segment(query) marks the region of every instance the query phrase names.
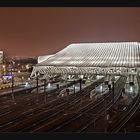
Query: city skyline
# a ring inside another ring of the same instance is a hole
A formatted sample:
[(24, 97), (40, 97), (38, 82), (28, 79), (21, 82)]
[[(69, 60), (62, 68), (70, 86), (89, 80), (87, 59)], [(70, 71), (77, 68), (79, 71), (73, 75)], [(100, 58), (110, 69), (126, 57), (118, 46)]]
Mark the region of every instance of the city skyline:
[(80, 43), (84, 42), (86, 43), (102, 42), (135, 41), (139, 42), (140, 30), (139, 26), (140, 18), (140, 8), (112, 7), (89, 7), (91, 8), (83, 7), (50, 7), (45, 7), (41, 8), (37, 7), (32, 8), (30, 7), (2, 7), (0, 10), (1, 25), (0, 30), (1, 31), (0, 38), (0, 49), (4, 51), (9, 56), (35, 56), (52, 54), (57, 52), (64, 48), (68, 45), (72, 43)]

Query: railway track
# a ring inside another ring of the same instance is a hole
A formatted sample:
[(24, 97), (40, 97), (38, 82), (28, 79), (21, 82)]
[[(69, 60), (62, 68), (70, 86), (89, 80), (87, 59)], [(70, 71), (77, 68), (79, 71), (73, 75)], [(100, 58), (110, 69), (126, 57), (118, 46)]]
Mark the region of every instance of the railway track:
[[(79, 124), (85, 120), (83, 116), (82, 120), (83, 119), (82, 121), (78, 121), (80, 117), (82, 117), (83, 112), (84, 114), (87, 113), (87, 114), (92, 111), (94, 110), (94, 112), (96, 112), (102, 108), (103, 106), (103, 102), (99, 102), (101, 103), (95, 105), (94, 107), (93, 104), (89, 107), (90, 106), (88, 106), (80, 110), (80, 114), (78, 113), (71, 114), (67, 116), (62, 116), (58, 118), (54, 119), (52, 120), (54, 121), (47, 123), (49, 124), (44, 124), (46, 125), (39, 127), (41, 128), (37, 128), (31, 131), (34, 132), (45, 132), (43, 131), (47, 132), (46, 131), (52, 132), (60, 130), (60, 127), (62, 131), (60, 131), (63, 132), (67, 131), (67, 130), (65, 126), (68, 126), (72, 121), (73, 127), (68, 127), (72, 130), (69, 132), (75, 131), (76, 127), (75, 128), (75, 124)], [(112, 99), (110, 94), (108, 98)], [(62, 126), (64, 129), (62, 130)]]
[[(112, 121), (112, 123), (107, 123), (107, 126), (106, 131), (110, 133), (115, 133), (119, 132), (119, 131), (132, 117), (136, 113), (140, 106), (140, 98), (139, 93), (137, 97), (133, 102), (133, 104), (130, 104), (125, 111), (121, 111), (120, 113), (120, 111), (115, 114), (115, 118)], [(105, 130), (103, 129), (104, 130), (99, 129), (100, 128), (98, 124), (98, 131), (97, 129), (96, 131), (96, 127), (93, 125), (89, 127), (86, 132), (101, 132)], [(104, 123), (104, 120), (102, 119), (96, 119), (96, 124)], [(91, 124), (95, 123), (95, 120), (91, 122)], [(110, 111), (109, 109), (108, 112)]]
[(131, 108), (131, 109), (124, 114), (122, 118), (122, 115), (119, 116), (119, 120), (118, 118), (116, 124), (114, 123), (113, 127), (111, 127), (113, 128), (108, 131), (112, 133), (117, 133), (131, 118), (136, 112), (137, 110), (140, 106), (140, 97), (138, 94), (138, 96), (135, 103)]
[[(22, 93), (20, 96), (20, 94), (15, 98), (16, 100), (16, 105), (12, 103), (14, 102), (10, 99), (8, 101), (6, 97), (3, 101), (3, 103), (1, 100), (0, 107), (0, 114), (3, 114), (9, 112), (9, 111), (12, 112), (12, 110), (15, 111), (13, 110), (18, 108), (16, 107), (21, 105), (23, 106), (29, 104), (27, 103), (32, 103), (36, 104), (36, 98), (37, 98), (35, 94), (33, 93), (24, 93), (26, 92)], [(57, 94), (55, 93), (57, 90), (58, 89), (54, 89), (54, 90), (47, 92), (51, 95), (50, 97), (48, 97), (47, 96), (47, 100), (48, 102), (48, 98), (50, 99), (49, 100), (52, 98), (54, 98)], [(43, 99), (44, 97), (44, 93), (39, 93), (39, 97), (38, 95), (39, 100), (38, 104), (42, 104)], [(65, 86), (65, 85), (61, 87), (60, 90), (64, 88)], [(71, 86), (72, 83), (69, 83), (68, 86)], [(21, 112), (21, 107), (20, 110)], [(52, 97), (51, 96), (54, 96)]]
[[(140, 96), (138, 93), (137, 97), (133, 102), (133, 103), (126, 112), (124, 112), (118, 116), (118, 117), (113, 124), (113, 125), (109, 131), (109, 132), (114, 133), (120, 132), (118, 131), (132, 118), (140, 107)], [(137, 77), (138, 81), (137, 79), (139, 87), (139, 92), (140, 90), (140, 77)]]
[[(92, 87), (96, 83), (97, 84), (97, 82), (94, 83), (94, 84), (92, 84)], [(74, 96), (78, 96), (78, 94), (76, 94)], [(7, 126), (3, 124), (3, 126)], [(5, 130), (9, 130), (7, 128)], [(6, 123), (9, 124), (9, 122)], [(60, 99), (62, 101), (62, 99)], [(16, 121), (18, 122), (17, 120)], [(10, 125), (11, 125), (11, 122)], [(102, 81), (102, 80), (101, 80)], [(75, 98), (75, 97), (74, 98)], [(20, 117), (21, 118), (21, 117)], [(22, 120), (22, 119), (21, 120)], [(13, 122), (14, 123), (14, 122)], [(2, 128), (2, 127), (1, 127)], [(4, 128), (4, 127), (3, 127)], [(2, 129), (1, 129), (2, 130)], [(13, 129), (12, 130), (13, 130)]]

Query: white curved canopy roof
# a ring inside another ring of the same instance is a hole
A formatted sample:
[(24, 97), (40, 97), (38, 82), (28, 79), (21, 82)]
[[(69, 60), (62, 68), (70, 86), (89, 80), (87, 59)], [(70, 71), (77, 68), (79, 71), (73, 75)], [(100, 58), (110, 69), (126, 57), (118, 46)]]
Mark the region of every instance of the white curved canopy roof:
[(38, 59), (38, 63), (40, 63), (48, 59), (50, 57), (54, 55), (46, 55), (44, 56), (39, 56)]
[(50, 57), (38, 64), (36, 65), (39, 66), (54, 66), (58, 67), (67, 66), (86, 67), (129, 67), (127, 68), (139, 67), (140, 65), (140, 47), (138, 42), (117, 42), (119, 43), (114, 42), (112, 43), (80, 43), (72, 44), (68, 46), (62, 50)]

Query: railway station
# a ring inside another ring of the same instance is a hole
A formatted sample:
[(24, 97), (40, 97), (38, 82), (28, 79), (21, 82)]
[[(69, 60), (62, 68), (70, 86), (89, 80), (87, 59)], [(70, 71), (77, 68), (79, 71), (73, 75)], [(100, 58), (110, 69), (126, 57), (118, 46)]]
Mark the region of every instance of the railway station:
[(140, 47), (138, 42), (115, 42), (111, 43), (74, 43), (69, 45), (62, 50), (53, 55), (39, 56), (38, 59), (38, 64), (34, 67), (32, 72), (31, 77), (38, 77), (41, 79), (48, 79), (56, 77), (54, 76), (59, 76), (66, 81), (68, 80), (81, 79), (98, 79), (99, 76), (104, 76), (104, 81), (107, 83), (112, 83), (111, 80), (112, 78), (115, 79), (115, 76), (125, 76), (127, 77), (127, 81), (125, 87), (129, 93), (128, 89), (129, 90), (133, 90), (131, 85), (129, 84), (134, 84), (135, 82), (135, 87), (138, 91), (137, 80), (137, 78), (136, 78), (139, 73), (140, 67), (140, 53), (139, 51)]
[[(62, 50), (53, 55), (39, 56), (38, 59), (38, 64), (34, 67), (32, 72), (31, 77), (35, 78), (36, 77), (47, 80), (56, 76), (60, 76), (63, 80), (67, 81), (72, 80), (74, 81), (80, 79), (81, 81), (85, 80), (87, 83), (87, 80), (92, 83), (93, 81), (95, 82), (99, 79), (103, 80), (101, 83), (96, 85), (90, 92), (90, 96), (89, 96), (92, 101), (98, 100), (103, 97), (108, 93), (110, 89), (113, 89), (115, 84), (122, 78), (124, 79), (119, 84), (123, 81), (123, 88), (120, 90), (122, 99), (116, 103), (116, 109), (121, 107), (123, 111), (126, 109), (126, 106), (130, 106), (134, 101), (138, 94), (139, 88), (137, 80), (139, 74), (140, 66), (140, 47), (138, 42), (110, 42), (108, 43), (74, 43), (69, 45)], [(114, 104), (115, 101), (114, 92), (113, 90), (113, 95), (112, 100)], [(86, 87), (83, 83), (83, 89)], [(74, 86), (74, 92), (75, 94), (75, 83)], [(77, 92), (80, 90), (80, 93), (82, 89), (78, 89)], [(67, 85), (65, 89), (68, 89)], [(65, 90), (64, 88), (61, 92)], [(82, 87), (80, 84), (79, 87)]]
[(58, 74), (63, 75), (67, 75), (67, 77), (71, 77), (73, 75), (78, 75), (79, 77), (95, 75), (127, 75), (131, 81), (135, 79), (131, 78), (139, 73), (140, 61), (140, 54), (139, 56), (140, 50), (139, 52), (140, 47), (138, 42), (119, 42), (117, 43), (79, 43), (71, 44), (66, 47), (62, 50), (53, 55), (41, 56), (38, 57), (38, 63), (34, 68), (31, 77), (36, 76), (37, 72), (38, 73), (44, 77), (41, 78), (48, 78), (49, 76), (58, 75)]
[(80, 133), (85, 132), (122, 132), (126, 131), (125, 125), (137, 111), (140, 105), (140, 98), (139, 94), (140, 82), (140, 78), (139, 74), (140, 68), (140, 47), (138, 42), (113, 42), (111, 43), (74, 43), (69, 45), (65, 48), (55, 54), (38, 57), (38, 63), (34, 66), (30, 76), (32, 82), (31, 86), (26, 86), (20, 91), (13, 89), (11, 94), (3, 95), (0, 99), (1, 103), (0, 124), (0, 132), (33, 132), (31, 133), (40, 132), (76, 132)]
[(128, 8), (106, 8), (102, 7), (96, 8), (87, 8), (83, 6), (79, 8), (77, 7), (65, 8), (60, 7), (42, 8), (7, 8), (0, 8), (1, 29), (0, 44), (1, 44), (0, 51), (0, 133), (42, 133), (46, 134), (53, 133), (94, 133), (104, 133), (104, 134), (140, 132), (140, 43), (139, 39), (140, 35), (139, 25), (140, 19), (140, 8), (136, 8), (132, 7)]

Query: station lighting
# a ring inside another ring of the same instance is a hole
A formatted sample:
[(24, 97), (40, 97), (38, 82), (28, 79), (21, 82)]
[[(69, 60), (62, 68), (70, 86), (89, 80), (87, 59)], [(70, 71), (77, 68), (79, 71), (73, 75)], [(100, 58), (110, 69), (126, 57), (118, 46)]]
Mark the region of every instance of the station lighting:
[(101, 84), (99, 88), (101, 93), (102, 91), (103, 93), (103, 86)]
[(96, 78), (97, 80), (103, 77), (102, 75), (97, 75)]
[(48, 86), (46, 87), (51, 88), (51, 83), (48, 83)]
[(133, 93), (133, 86), (130, 86), (130, 93)]
[(29, 83), (27, 81), (25, 84), (25, 87), (28, 87), (29, 85)]
[(81, 79), (85, 78), (84, 77), (84, 75), (80, 75)]

